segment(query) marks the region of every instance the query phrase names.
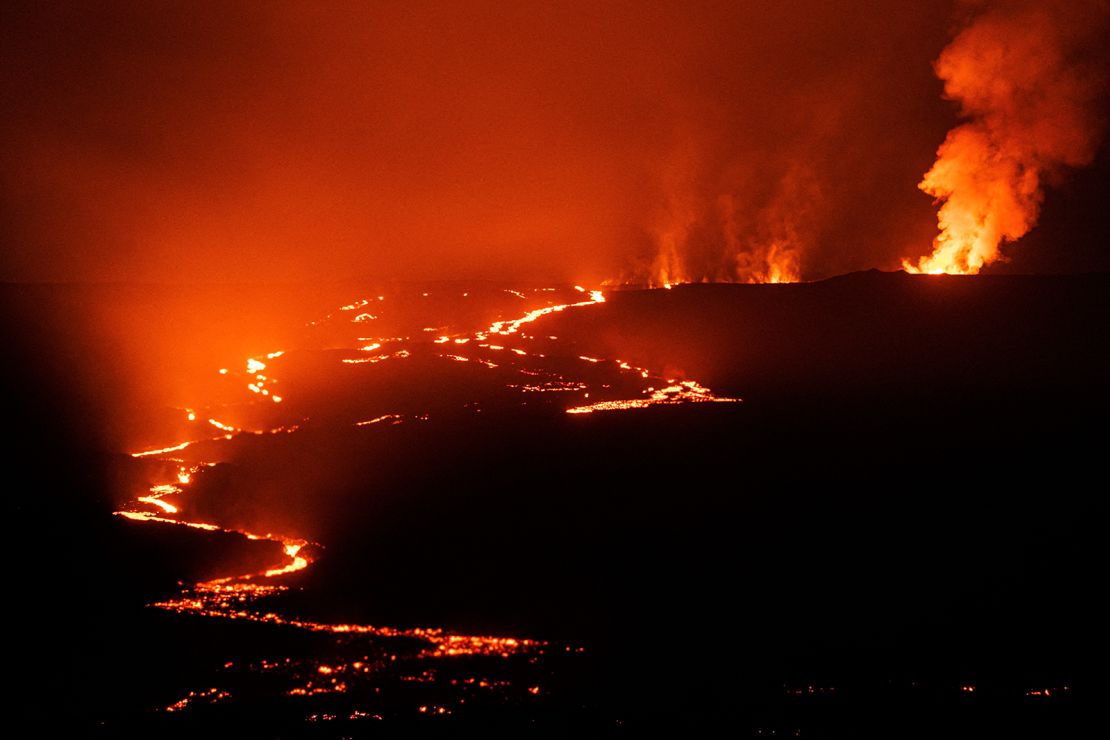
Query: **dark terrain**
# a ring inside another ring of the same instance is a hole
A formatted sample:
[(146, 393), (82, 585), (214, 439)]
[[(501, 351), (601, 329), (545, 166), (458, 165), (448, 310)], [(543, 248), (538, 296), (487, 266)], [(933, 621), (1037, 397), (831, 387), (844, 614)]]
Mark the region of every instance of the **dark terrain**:
[[(447, 407), (483, 391), (479, 375), (383, 374), (372, 392), (439, 396), (444, 407), (422, 424), (360, 428), (313, 425), (266, 446), (246, 444), (197, 486), (191, 510), (263, 531), (295, 526), (324, 547), (296, 593), (281, 598), (283, 608), (317, 619), (527, 636), (586, 649), (551, 679), (552, 693), (537, 705), (460, 714), (444, 721), (505, 729), (536, 725), (636, 732), (661, 726), (725, 727), (742, 736), (883, 737), (1082, 736), (1106, 705), (1107, 611), (1102, 592), (1107, 567), (1105, 473), (1110, 362), (1110, 275), (922, 277), (873, 272), (799, 285), (706, 285), (610, 293), (607, 303), (542, 319), (539, 325), (580, 354), (620, 359), (695, 380), (742, 404), (695, 404), (572, 416), (554, 407), (521, 407), (491, 394), (480, 410)], [(200, 680), (225, 657), (269, 649), (312, 650), (274, 627), (214, 623), (142, 608), (183, 582), (221, 573), (221, 563), (269, 556), (201, 533), (170, 537), (111, 515), (120, 464), (117, 437), (101, 431), (129, 380), (108, 349), (90, 340), (78, 355), (97, 368), (98, 383), (73, 384), (72, 337), (56, 317), (78, 306), (106, 301), (102, 289), (5, 287), (6, 415), (16, 440), (8, 465), (10, 482), (27, 475), (37, 484), (8, 490), (10, 609), (22, 618), (10, 634), (25, 721), (111, 733), (180, 732), (239, 723), (262, 735), (312, 734), (287, 707), (206, 715), (176, 725), (142, 713)], [(334, 727), (315, 734), (355, 734), (359, 727)], [(1027, 692), (1060, 687), (1052, 697)]]

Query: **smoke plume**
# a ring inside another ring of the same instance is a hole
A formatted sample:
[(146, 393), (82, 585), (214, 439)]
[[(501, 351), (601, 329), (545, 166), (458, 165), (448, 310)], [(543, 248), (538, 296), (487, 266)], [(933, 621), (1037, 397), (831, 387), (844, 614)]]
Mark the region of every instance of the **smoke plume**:
[(942, 53), (934, 66), (948, 98), (958, 102), (966, 122), (950, 131), (937, 153), (937, 159), (918, 187), (941, 203), (938, 213), (939, 235), (935, 238), (932, 253), (915, 264), (908, 260), (902, 264), (908, 271), (934, 273), (976, 273), (986, 265), (1005, 258), (999, 247), (1022, 237), (1036, 225), (1047, 184), (1059, 179), (1067, 169), (1087, 166), (1093, 160), (1103, 127), (1098, 102), (1105, 89), (1105, 60), (1095, 59), (1104, 52), (1110, 5), (1102, 0), (999, 3), (977, 14)]

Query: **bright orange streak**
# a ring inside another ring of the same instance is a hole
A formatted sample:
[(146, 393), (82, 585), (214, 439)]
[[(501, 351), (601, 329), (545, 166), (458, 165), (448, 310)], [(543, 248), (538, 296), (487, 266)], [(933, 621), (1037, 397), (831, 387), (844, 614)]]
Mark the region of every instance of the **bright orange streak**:
[(182, 450), (194, 443), (194, 441), (187, 441), (174, 446), (167, 447), (135, 453), (131, 453), (132, 457), (138, 458), (162, 454), (170, 452)]
[(372, 364), (393, 358), (405, 358), (411, 356), (407, 350), (401, 350), (392, 354), (377, 355), (372, 357), (362, 358), (344, 359), (340, 361), (345, 364)]
[(294, 572), (307, 568), (309, 562), (304, 558), (297, 555), (304, 544), (290, 544), (286, 543), (284, 547), (285, 554), (291, 558), (292, 562), (283, 567), (272, 569), (265, 571), (264, 576), (268, 577), (272, 577)]
[(387, 421), (392, 421), (396, 423), (401, 421), (401, 416), (397, 414), (387, 414), (368, 420), (355, 423), (355, 426), (364, 426), (371, 425)]
[[(527, 313), (522, 318), (509, 321), (496, 321), (489, 327), (489, 333), (507, 335), (518, 332), (523, 324), (533, 322), (544, 316), (571, 308), (592, 305), (605, 301), (601, 291), (590, 291), (591, 300), (576, 303), (556, 305), (534, 310)], [(585, 288), (575, 287), (585, 293)]]
[(156, 497), (150, 496), (140, 497), (139, 496), (138, 501), (155, 505), (163, 509), (166, 513), (171, 514), (177, 513), (179, 511), (177, 507)]
[(208, 531), (232, 531), (230, 530), (223, 530), (219, 527), (214, 525), (203, 523), (181, 521), (162, 517), (146, 513), (136, 512), (124, 512), (113, 512), (117, 515), (130, 519), (138, 521), (151, 521), (183, 526), (200, 529)]
[(685, 381), (660, 389), (648, 389), (651, 393), (650, 397), (637, 399), (606, 401), (566, 409), (567, 414), (584, 414), (599, 411), (608, 411), (644, 408), (655, 405), (675, 405), (685, 403), (733, 403), (740, 402), (741, 399), (714, 396), (710, 390), (694, 381)]

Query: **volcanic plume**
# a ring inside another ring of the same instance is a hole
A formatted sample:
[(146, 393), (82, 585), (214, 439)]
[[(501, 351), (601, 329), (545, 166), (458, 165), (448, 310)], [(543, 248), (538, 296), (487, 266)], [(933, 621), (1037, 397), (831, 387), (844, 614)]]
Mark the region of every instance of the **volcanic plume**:
[(1000, 251), (1001, 243), (1018, 240), (1035, 226), (1044, 197), (1044, 185), (1060, 178), (1066, 169), (1087, 166), (1094, 159), (1102, 128), (1097, 102), (1106, 85), (1105, 68), (1091, 51), (1102, 49), (1110, 13), (1110, 5), (1099, 0), (1085, 2), (1059, 1), (1047, 2), (996, 3), (973, 19), (942, 53), (934, 66), (948, 98), (958, 102), (965, 122), (950, 131), (919, 188), (941, 202), (938, 217), (939, 234), (934, 240), (932, 253), (915, 262), (906, 259), (902, 265), (910, 272), (968, 274), (1005, 257)]

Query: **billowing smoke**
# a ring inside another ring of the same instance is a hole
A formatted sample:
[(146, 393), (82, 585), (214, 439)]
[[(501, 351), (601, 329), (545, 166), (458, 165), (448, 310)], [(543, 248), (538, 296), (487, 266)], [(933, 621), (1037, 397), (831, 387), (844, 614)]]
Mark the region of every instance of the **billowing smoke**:
[(1110, 4), (1101, 0), (1034, 0), (1027, 2), (1000, 2), (977, 14), (942, 53), (934, 66), (948, 98), (958, 102), (966, 122), (950, 131), (937, 153), (937, 159), (918, 187), (941, 202), (938, 214), (939, 230), (930, 255), (903, 264), (908, 271), (935, 273), (977, 273), (984, 266), (1006, 257), (1000, 251), (1001, 244), (1019, 239), (1037, 224), (1046, 185), (1061, 177), (1066, 169), (1089, 165), (1094, 157), (1103, 127), (1098, 104), (1106, 83), (1104, 51)]

